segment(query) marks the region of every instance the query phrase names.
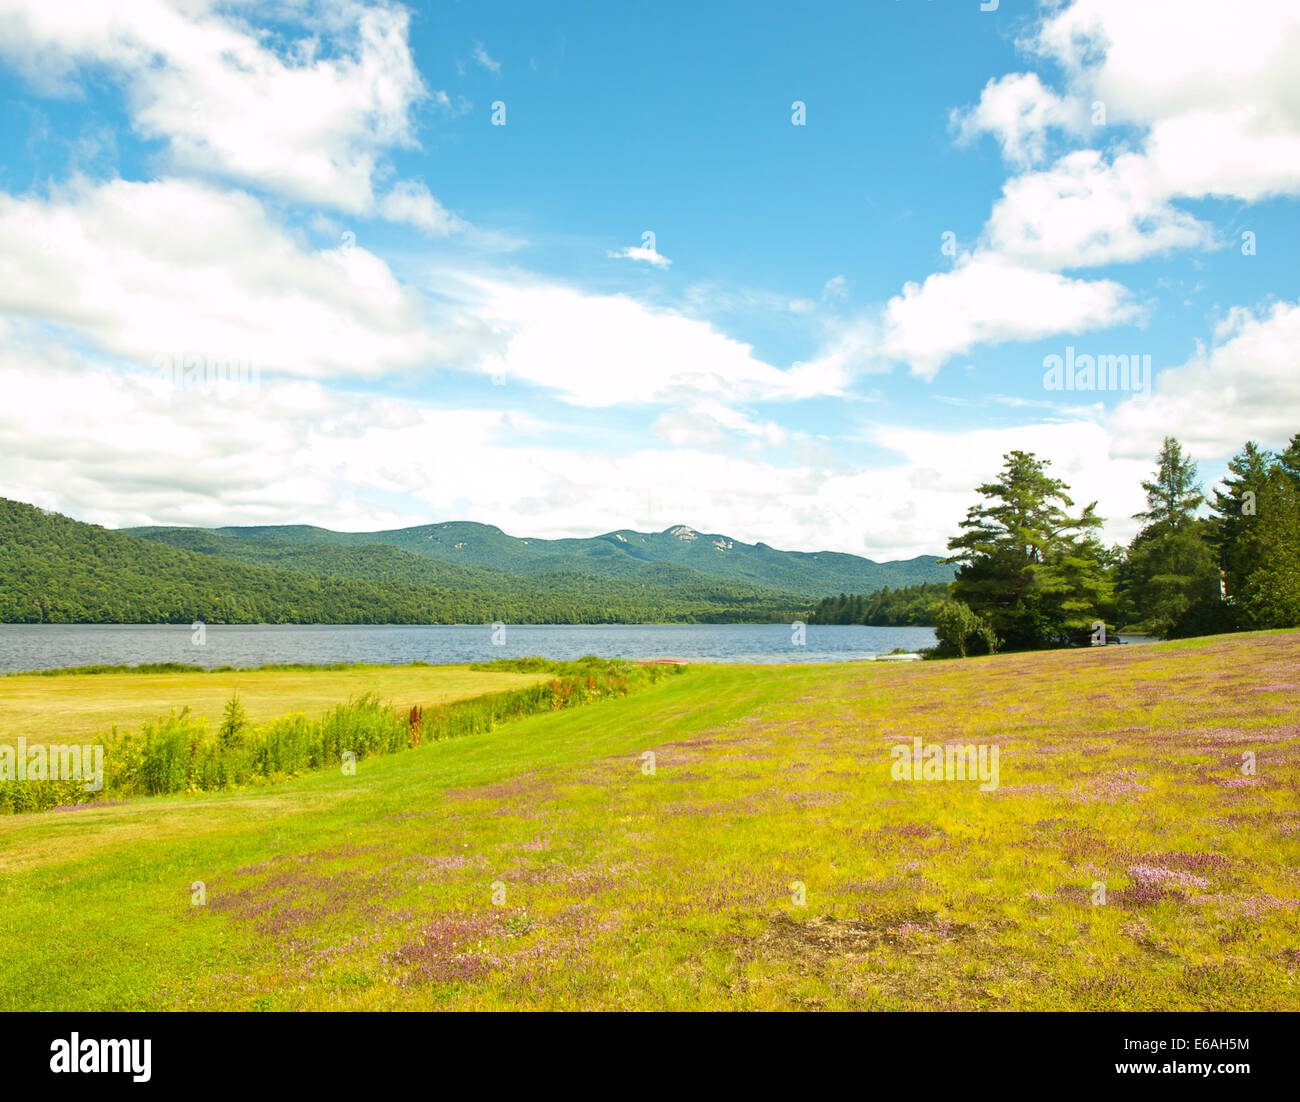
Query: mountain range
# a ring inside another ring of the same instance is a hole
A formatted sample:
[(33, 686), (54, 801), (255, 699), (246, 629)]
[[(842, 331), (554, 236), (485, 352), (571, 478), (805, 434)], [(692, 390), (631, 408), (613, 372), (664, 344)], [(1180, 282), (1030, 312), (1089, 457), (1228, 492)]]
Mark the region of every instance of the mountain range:
[(951, 579), (952, 570), (931, 556), (887, 564), (835, 552), (785, 552), (678, 525), (653, 534), (625, 530), (587, 539), (545, 540), (513, 537), (492, 526), (454, 521), (382, 532), (348, 533), (307, 526), (108, 529), (0, 497), (0, 622), (210, 623), (460, 623), (752, 622), (799, 619), (822, 596)]
[[(349, 533), (308, 526), (223, 527), (214, 529), (159, 527), (126, 529), (130, 534), (180, 547), (268, 565), (289, 566), (295, 560), (304, 561), (303, 549), (348, 548), (393, 548), (421, 559), (523, 575), (574, 573), (617, 579), (643, 577), (658, 564), (672, 564), (723, 581), (741, 582), (804, 598), (819, 598), (842, 592), (870, 592), (881, 588), (950, 580), (953, 572), (933, 555), (882, 563), (854, 555), (835, 552), (794, 552), (777, 550), (764, 543), (748, 544), (717, 533), (705, 533), (681, 524), (650, 534), (624, 529), (589, 538), (547, 539), (513, 537), (494, 526), (471, 522), (446, 522), (393, 530)], [(402, 560), (377, 554), (375, 562), (393, 568)]]

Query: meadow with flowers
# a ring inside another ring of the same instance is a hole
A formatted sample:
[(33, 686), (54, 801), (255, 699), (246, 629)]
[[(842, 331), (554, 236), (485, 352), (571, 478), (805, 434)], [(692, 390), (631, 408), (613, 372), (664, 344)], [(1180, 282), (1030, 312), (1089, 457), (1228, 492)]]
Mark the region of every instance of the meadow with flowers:
[[(1085, 1009), (1300, 1009), (1300, 632), (1293, 629), (1135, 646), (985, 656), (960, 662), (691, 667), (616, 698), (550, 711), (360, 761), (354, 776), (326, 768), (258, 787), (109, 801), (77, 810), (0, 817), (0, 922), (14, 951), (0, 957), (0, 1009)], [(898, 781), (891, 774), (891, 749), (919, 737), (929, 744), (987, 744), (1000, 750), (997, 788), (960, 780)]]

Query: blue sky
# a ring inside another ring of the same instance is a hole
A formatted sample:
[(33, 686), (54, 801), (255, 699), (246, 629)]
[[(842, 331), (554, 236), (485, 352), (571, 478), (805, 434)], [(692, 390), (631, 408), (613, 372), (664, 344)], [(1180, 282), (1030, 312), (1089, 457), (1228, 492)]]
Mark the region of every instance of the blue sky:
[[(1126, 540), (1160, 437), (1178, 434), (1211, 482), (1248, 437), (1275, 448), (1300, 428), (1298, 372), (1300, 113), (1289, 76), (1300, 61), (1300, 16), (1279, 0), (1239, 4), (1065, 0), (1061, 3), (897, 0), (809, 4), (438, 3), (130, 0), (76, 16), (25, 0), (0, 0), (0, 230), (11, 244), (0, 275), (0, 383), (21, 399), (0, 415), (0, 493), (110, 525), (312, 522), (350, 530), (472, 518), (520, 535), (555, 536), (680, 524), (798, 550), (835, 549), (885, 558), (938, 552), (1007, 449), (1033, 449), (1108, 519), (1108, 537)], [(1149, 355), (1152, 375), (1141, 389), (1061, 391), (1044, 386), (1045, 357)]]

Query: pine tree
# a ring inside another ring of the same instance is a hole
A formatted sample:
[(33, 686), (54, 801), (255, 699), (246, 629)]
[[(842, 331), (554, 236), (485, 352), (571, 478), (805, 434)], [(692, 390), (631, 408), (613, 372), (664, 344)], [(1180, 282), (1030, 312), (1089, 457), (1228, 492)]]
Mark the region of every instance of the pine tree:
[(228, 750), (242, 745), (244, 732), (248, 724), (246, 713), (236, 691), (223, 708), (223, 719), (218, 731), (218, 741), (223, 750)]
[(1211, 539), (1223, 574), (1226, 594), (1229, 599), (1235, 599), (1245, 579), (1256, 565), (1247, 561), (1242, 536), (1257, 513), (1258, 506), (1257, 497), (1267, 478), (1270, 469), (1276, 460), (1270, 452), (1250, 441), (1228, 463), (1229, 474), (1222, 479), (1223, 490), (1215, 489), (1213, 494)]
[[(1105, 620), (1114, 613), (1114, 581), (1107, 567), (1108, 553), (1093, 534), (1088, 534), (1063, 541), (1061, 552), (1038, 571), (1038, 582), (1043, 602), (1061, 637), (1068, 639), (1090, 634), (1094, 623)], [(1083, 520), (1092, 520), (1093, 507), (1089, 506), (1084, 515)]]
[(1287, 447), (1278, 457), (1278, 462), (1287, 476), (1300, 483), (1300, 433), (1296, 433), (1291, 439)]
[(1172, 529), (1190, 523), (1205, 498), (1197, 481), (1197, 466), (1183, 451), (1180, 443), (1173, 437), (1165, 437), (1157, 460), (1158, 470), (1154, 481), (1142, 481), (1142, 487), (1147, 494), (1148, 507), (1146, 511), (1135, 515), (1135, 519), (1148, 520), (1148, 528)]
[(1218, 602), (1218, 567), (1206, 537), (1206, 524), (1197, 521), (1195, 513), (1204, 500), (1197, 478), (1196, 464), (1186, 457), (1177, 439), (1165, 437), (1158, 459), (1158, 468), (1154, 479), (1141, 483), (1147, 494), (1147, 510), (1134, 516), (1148, 522), (1131, 543), (1128, 556), (1129, 594), (1145, 629), (1162, 637), (1180, 633), (1180, 625), (1188, 616), (1200, 623), (1211, 617), (1204, 606)]
[(952, 587), (952, 600), (962, 602), (986, 622), (1009, 650), (1062, 643), (1098, 616), (1106, 587), (1099, 575), (1098, 546), (1090, 531), (1101, 526), (1092, 503), (1078, 516), (1070, 516), (1073, 503), (1063, 482), (1045, 473), (1050, 462), (1018, 449), (1006, 455), (999, 481), (979, 485), (978, 492), (992, 503), (972, 506), (961, 526), (966, 531), (949, 540), (949, 561), (962, 564)]
[(1300, 438), (1295, 438), (1269, 470), (1257, 496), (1255, 516), (1249, 517), (1238, 540), (1240, 560), (1250, 568), (1240, 586), (1238, 603), (1244, 626), (1258, 629), (1300, 626), (1300, 461)]

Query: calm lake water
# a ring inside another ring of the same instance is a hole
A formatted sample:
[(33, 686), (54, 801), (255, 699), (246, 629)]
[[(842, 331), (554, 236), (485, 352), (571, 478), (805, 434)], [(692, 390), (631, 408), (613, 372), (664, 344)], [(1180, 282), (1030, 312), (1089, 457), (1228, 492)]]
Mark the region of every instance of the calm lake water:
[(667, 657), (730, 663), (827, 662), (869, 658), (899, 648), (912, 651), (935, 644), (930, 627), (807, 626), (804, 645), (794, 645), (791, 625), (765, 625), (622, 625), (506, 626), (503, 643), (494, 646), (491, 626), (315, 626), (301, 625), (207, 626), (205, 643), (197, 646), (187, 625), (0, 625), (0, 671), (35, 670), (79, 665), (173, 662), (202, 666), (353, 662), (396, 664), (419, 661), (437, 664), (456, 664), (535, 655), (566, 661), (588, 654), (636, 659)]

